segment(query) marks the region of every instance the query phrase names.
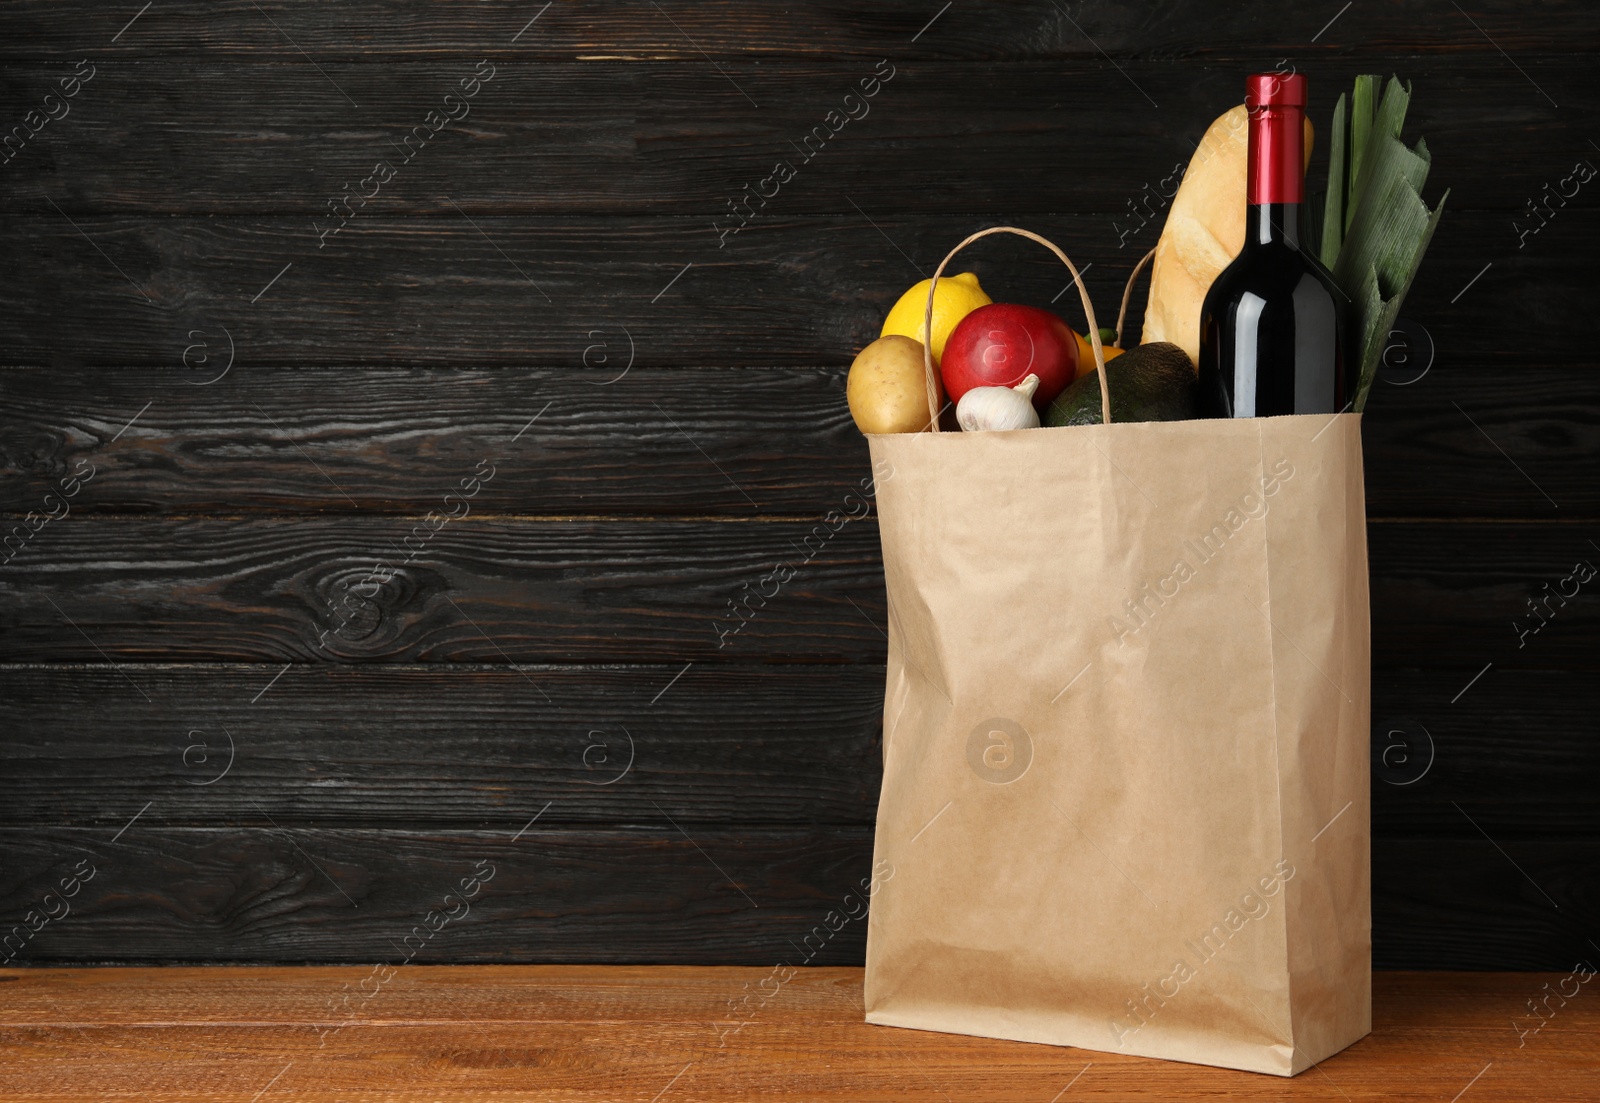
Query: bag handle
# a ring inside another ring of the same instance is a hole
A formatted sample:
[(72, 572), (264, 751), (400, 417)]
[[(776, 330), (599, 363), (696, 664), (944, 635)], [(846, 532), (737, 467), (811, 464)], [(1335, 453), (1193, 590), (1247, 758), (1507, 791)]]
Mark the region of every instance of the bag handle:
[[(999, 233), (1010, 233), (1035, 241), (1050, 250), (1071, 271), (1085, 310), (1089, 337), (1097, 366), (1102, 404), (1102, 424), (1109, 424), (1111, 419), (1103, 348), (1093, 307), (1079, 271), (1062, 250), (1052, 242), (1032, 232), (1011, 226), (999, 226), (982, 230), (967, 237), (946, 255), (931, 279), (925, 313), (924, 334), (931, 335), (931, 318), (937, 282), (951, 260), (964, 248), (982, 238)], [(925, 380), (931, 432), (939, 432), (938, 380), (934, 369), (930, 341), (924, 343)], [(1126, 306), (1128, 292), (1124, 293), (1124, 310)]]
[(1145, 266), (1150, 263), (1156, 252), (1156, 248), (1152, 248), (1135, 266), (1129, 276), (1125, 286), (1118, 317), (1116, 330), (1117, 336), (1113, 348), (1123, 348), (1124, 324), (1130, 299), (1136, 279)]

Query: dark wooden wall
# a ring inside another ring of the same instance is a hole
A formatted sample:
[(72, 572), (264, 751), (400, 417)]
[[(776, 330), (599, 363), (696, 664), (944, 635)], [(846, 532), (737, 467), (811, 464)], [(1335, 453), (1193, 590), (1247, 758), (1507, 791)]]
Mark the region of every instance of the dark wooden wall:
[[(1450, 208), (1404, 314), (1417, 382), (1378, 384), (1366, 423), (1373, 605), (1375, 953), (1382, 967), (1566, 968), (1600, 942), (1599, 580), (1519, 642), (1513, 623), (1543, 586), (1600, 557), (1600, 372), (1594, 336), (1600, 180), (1535, 221), (1524, 206), (1594, 159), (1600, 10), (1585, 3), (1019, 3), (467, 3), (10, 0), (0, 5), (3, 125), (18, 125), (85, 58), (94, 74), (0, 169), (0, 449), (5, 530), (62, 509), (0, 567), (0, 927), (46, 918), (14, 958), (22, 962), (394, 960), (401, 937), (473, 871), (493, 871), (468, 916), (442, 927), (419, 961), (774, 962), (867, 873), (878, 775), (885, 605), (875, 521), (847, 523), (743, 629), (718, 646), (729, 603), (783, 561), (869, 469), (842, 397), (845, 368), (895, 297), (968, 231), (1006, 221), (1045, 232), (1086, 265), (1102, 311), (1159, 229), (1129, 216), (1255, 71), (1287, 62), (1310, 75), (1319, 125), (1356, 72), (1397, 72), (1416, 84), (1409, 134), (1426, 135)], [(738, 234), (719, 239), (729, 200), (769, 173), (864, 77), (892, 68), (892, 79)], [(985, 285), (1004, 298), (1047, 303), (1065, 282), (1038, 254), (1001, 244), (971, 254)], [(462, 80), (493, 70), (454, 121), (403, 164), (400, 143)], [(416, 525), (477, 472), (470, 514), (397, 551)], [(400, 168), (337, 234), (330, 211), (385, 159)], [(860, 961), (860, 923), (844, 929), (817, 960)], [(74, 868), (94, 875), (68, 900), (47, 896)]]

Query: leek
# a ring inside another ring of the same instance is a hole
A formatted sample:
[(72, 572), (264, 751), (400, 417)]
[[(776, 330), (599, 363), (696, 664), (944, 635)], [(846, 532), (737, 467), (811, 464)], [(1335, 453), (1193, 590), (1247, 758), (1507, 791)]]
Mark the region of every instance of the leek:
[(1343, 95), (1336, 105), (1332, 130), (1329, 180), (1322, 219), (1319, 255), (1350, 302), (1352, 347), (1348, 358), (1359, 371), (1354, 410), (1363, 409), (1388, 336), (1440, 218), (1448, 191), (1431, 212), (1420, 196), (1430, 168), (1430, 155), (1424, 140), (1408, 148), (1400, 138), (1411, 90), (1391, 76), (1378, 103), (1373, 103), (1378, 77), (1361, 75), (1350, 97), (1348, 117)]

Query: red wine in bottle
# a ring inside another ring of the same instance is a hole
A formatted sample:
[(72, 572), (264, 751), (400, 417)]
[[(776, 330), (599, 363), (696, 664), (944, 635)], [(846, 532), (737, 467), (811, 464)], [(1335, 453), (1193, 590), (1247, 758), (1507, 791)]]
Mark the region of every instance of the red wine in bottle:
[(1352, 381), (1346, 376), (1346, 299), (1324, 267), (1301, 244), (1301, 216), (1304, 193), (1304, 114), (1307, 82), (1302, 74), (1267, 73), (1247, 77), (1248, 146), (1246, 234), (1242, 252), (1215, 280), (1205, 297), (1201, 313), (1198, 379), (1204, 417), (1250, 417), (1341, 412), (1353, 398)]

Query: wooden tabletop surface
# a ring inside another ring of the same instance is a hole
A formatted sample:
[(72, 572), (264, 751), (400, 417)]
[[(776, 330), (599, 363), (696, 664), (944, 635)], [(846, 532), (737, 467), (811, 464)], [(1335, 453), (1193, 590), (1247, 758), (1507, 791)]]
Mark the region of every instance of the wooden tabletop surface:
[[(771, 970), (723, 967), (457, 966), (394, 969), (310, 966), (27, 969), (0, 971), (0, 1097), (9, 1102), (120, 1099), (261, 1103), (308, 1101), (562, 1100), (685, 1103), (690, 1100), (1014, 1100), (1023, 1103), (1070, 1103), (1074, 1100), (1424, 1100), (1467, 1103), (1600, 1099), (1600, 995), (1566, 974), (1380, 973), (1374, 979), (1373, 1035), (1294, 1080), (1080, 1050), (871, 1026), (862, 1021), (860, 968), (804, 969), (758, 1009), (754, 999), (737, 1016), (729, 1010)], [(1541, 1000), (1542, 1019), (1533, 1017), (1530, 1000)]]

